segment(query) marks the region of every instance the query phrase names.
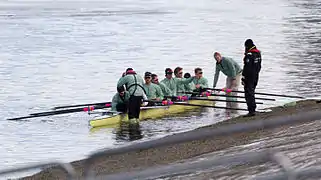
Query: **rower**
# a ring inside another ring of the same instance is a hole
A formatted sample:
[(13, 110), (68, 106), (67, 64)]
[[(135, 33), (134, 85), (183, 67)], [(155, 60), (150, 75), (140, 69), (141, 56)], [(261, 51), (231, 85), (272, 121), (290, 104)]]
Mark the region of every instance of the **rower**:
[[(186, 84), (184, 84), (185, 92), (192, 92), (193, 90), (194, 88), (195, 90), (195, 86), (193, 82), (192, 83)], [(185, 77), (186, 79), (191, 77), (190, 73), (185, 73), (184, 75), (184, 79)]]
[(183, 77), (183, 68), (179, 67), (176, 67), (174, 70), (175, 78), (174, 78), (176, 82), (177, 88), (177, 95), (180, 96), (187, 95), (184, 93), (181, 92), (189, 92), (185, 89), (185, 85), (187, 85), (191, 83), (193, 81), (194, 77), (184, 78)]
[(160, 82), (162, 83), (171, 90), (172, 96), (176, 96), (177, 90), (176, 82), (175, 81), (173, 77), (173, 72), (171, 68), (166, 68), (165, 71), (165, 78)]
[(128, 91), (125, 91), (125, 87), (123, 86), (119, 86), (121, 87), (117, 87), (117, 93), (113, 96), (111, 106), (111, 111), (116, 111), (125, 113), (126, 111), (127, 113), (128, 100), (129, 102), (130, 95)]
[(195, 77), (193, 81), (194, 85), (195, 83), (195, 88), (192, 90), (195, 92), (203, 92), (207, 90), (204, 90), (204, 88), (208, 88), (208, 81), (207, 79), (203, 77), (203, 73), (201, 67), (200, 69), (199, 67), (194, 69)]
[[(177, 93), (183, 90), (184, 92), (185, 90), (183, 85), (186, 84), (188, 84), (192, 82), (194, 78), (195, 77), (186, 78), (182, 78), (182, 73), (183, 75), (182, 68), (178, 67), (176, 67), (174, 73), (178, 76), (173, 78), (172, 74), (173, 72), (170, 68), (166, 68), (165, 73), (165, 80), (164, 78), (161, 82), (165, 84), (172, 92), (173, 96), (177, 96), (178, 94), (182, 95), (182, 93)], [(176, 74), (175, 72), (176, 70)]]
[(156, 74), (152, 74), (152, 83), (153, 83), (159, 86), (161, 89), (164, 96), (172, 96), (172, 92), (166, 85), (161, 82), (159, 82), (158, 77)]
[(135, 123), (138, 121), (140, 113), (140, 109), (142, 102), (143, 99), (146, 93), (143, 87), (144, 82), (142, 77), (135, 72), (132, 68), (128, 68), (126, 71), (126, 75), (119, 80), (116, 87), (120, 87), (124, 85), (126, 86), (126, 90), (129, 92), (130, 96), (128, 103), (128, 119)]
[[(174, 74), (176, 79), (182, 79), (183, 77), (183, 68), (179, 67), (176, 67), (174, 70)], [(180, 92), (185, 92), (185, 88), (184, 86), (186, 85), (179, 83), (175, 84), (177, 85), (177, 92), (178, 92), (177, 94), (178, 96), (187, 95)]]
[[(164, 96), (160, 87), (152, 82), (152, 73), (150, 72), (145, 72), (144, 78), (145, 80), (145, 84), (143, 86), (145, 90), (148, 100), (152, 100), (159, 101), (163, 100)], [(150, 103), (147, 105), (154, 105), (154, 103)]]

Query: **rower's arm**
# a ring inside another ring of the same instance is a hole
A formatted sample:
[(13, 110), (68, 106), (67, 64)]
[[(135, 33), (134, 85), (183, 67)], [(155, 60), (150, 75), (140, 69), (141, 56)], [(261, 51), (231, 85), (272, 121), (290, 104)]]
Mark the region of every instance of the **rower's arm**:
[(111, 111), (117, 111), (116, 107), (118, 103), (118, 100), (117, 95), (119, 94), (115, 94), (112, 99), (111, 107)]
[(215, 88), (219, 77), (220, 69), (219, 70), (218, 65), (216, 65), (215, 76), (214, 74), (213, 88)]
[(117, 87), (121, 87), (121, 86), (125, 85), (126, 81), (125, 82), (126, 77), (125, 75), (125, 77), (121, 77), (117, 83)]
[(194, 79), (194, 77), (189, 77), (191, 78), (176, 78), (177, 85), (178, 84), (187, 84), (191, 83)]
[(200, 85), (201, 88), (208, 88), (208, 80), (206, 78), (202, 78), (202, 83)]
[(172, 92), (164, 83), (160, 82), (159, 86), (163, 91), (164, 89), (163, 95), (172, 96), (173, 96), (172, 93)]
[(156, 97), (162, 99), (164, 98), (164, 95), (161, 89), (158, 85), (155, 85), (156, 89)]

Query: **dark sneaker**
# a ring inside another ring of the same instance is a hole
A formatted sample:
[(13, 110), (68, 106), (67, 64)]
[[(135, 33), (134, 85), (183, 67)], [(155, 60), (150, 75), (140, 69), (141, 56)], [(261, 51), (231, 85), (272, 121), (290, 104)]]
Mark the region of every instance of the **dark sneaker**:
[(255, 112), (251, 112), (247, 114), (242, 117), (251, 117), (256, 115)]

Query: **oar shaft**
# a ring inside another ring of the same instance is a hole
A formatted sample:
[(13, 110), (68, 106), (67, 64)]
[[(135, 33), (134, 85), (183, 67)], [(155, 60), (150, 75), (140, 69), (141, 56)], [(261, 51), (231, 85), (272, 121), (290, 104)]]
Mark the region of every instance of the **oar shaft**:
[[(230, 100), (214, 99), (199, 98), (197, 97), (189, 97), (188, 101), (189, 100), (195, 100), (206, 101), (221, 102), (226, 102), (241, 103), (246, 103), (246, 101), (240, 101)], [(177, 96), (166, 96), (164, 97), (171, 98), (177, 98)], [(263, 102), (256, 102), (256, 104), (263, 104)]]
[[(248, 111), (247, 109), (237, 108), (233, 108), (218, 106), (203, 105), (197, 104), (191, 104), (183, 102), (172, 102), (169, 104), (174, 105), (190, 106), (200, 107), (204, 107), (213, 108), (221, 109), (236, 110)], [(161, 103), (163, 102), (161, 101), (145, 100), (144, 100), (146, 102)]]
[[(31, 118), (38, 117), (50, 116), (52, 115), (67, 114), (72, 113), (85, 111), (84, 108), (76, 108), (74, 109), (68, 109), (56, 111), (52, 111), (37, 113), (33, 113), (28, 116), (21, 117), (15, 118), (11, 118), (6, 120), (18, 120)], [(109, 108), (104, 105), (105, 106), (95, 106), (94, 109), (98, 109)], [(89, 110), (90, 112), (90, 109)]]
[[(281, 97), (296, 98), (304, 99), (304, 97), (300, 96), (289, 95), (279, 94), (267, 93), (255, 92), (255, 94), (260, 95), (274, 96)], [(215, 88), (204, 88), (210, 90), (223, 91), (224, 93), (224, 90)], [(232, 92), (244, 93), (244, 91), (234, 90), (228, 90)]]
[[(242, 98), (246, 98), (243, 96), (236, 96), (230, 95), (216, 94), (210, 94), (210, 96), (214, 96), (227, 97)], [(265, 98), (255, 97), (255, 99), (262, 100), (272, 101), (276, 101), (275, 99), (269, 98)], [(197, 92), (182, 92), (180, 93), (191, 94), (200, 94)]]
[[(243, 96), (239, 96), (225, 95), (215, 94), (211, 94), (211, 96), (215, 96), (228, 97), (242, 98), (246, 98)], [(277, 100), (271, 98), (267, 98), (255, 97), (255, 99), (260, 100), (275, 101)]]
[(91, 104), (87, 103), (89, 104), (85, 104), (71, 105), (59, 106), (52, 108), (56, 110), (59, 109), (70, 108), (74, 107), (89, 106), (99, 106), (107, 104), (111, 104), (111, 102), (101, 102), (99, 103), (89, 103)]
[(184, 103), (180, 103), (174, 102), (173, 105), (177, 105), (190, 106), (206, 107), (211, 108), (224, 109), (233, 110), (237, 110), (248, 111), (247, 109), (239, 108), (233, 108), (218, 106), (202, 105), (192, 104)]

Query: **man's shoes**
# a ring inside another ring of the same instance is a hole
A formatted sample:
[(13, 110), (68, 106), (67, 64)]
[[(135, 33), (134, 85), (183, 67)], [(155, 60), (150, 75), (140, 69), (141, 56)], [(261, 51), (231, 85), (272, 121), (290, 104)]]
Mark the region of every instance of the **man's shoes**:
[(243, 116), (244, 117), (251, 117), (256, 115), (256, 113), (254, 112), (249, 112), (249, 113)]
[(133, 119), (129, 119), (129, 123), (132, 124), (138, 124), (139, 123), (139, 119), (135, 118), (131, 118)]

